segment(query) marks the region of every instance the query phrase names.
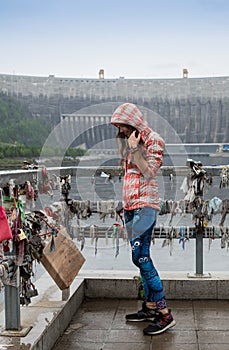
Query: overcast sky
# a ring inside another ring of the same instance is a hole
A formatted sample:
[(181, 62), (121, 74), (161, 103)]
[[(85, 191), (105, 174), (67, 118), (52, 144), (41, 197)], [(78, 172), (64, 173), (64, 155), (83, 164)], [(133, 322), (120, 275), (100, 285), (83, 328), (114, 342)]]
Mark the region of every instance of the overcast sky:
[(224, 0), (0, 0), (0, 73), (24, 75), (46, 76), (53, 74), (58, 77), (98, 78), (99, 69), (104, 69), (106, 78), (118, 78), (122, 76), (126, 78), (181, 78), (183, 68), (187, 68), (189, 72), (189, 77), (229, 76), (229, 0)]

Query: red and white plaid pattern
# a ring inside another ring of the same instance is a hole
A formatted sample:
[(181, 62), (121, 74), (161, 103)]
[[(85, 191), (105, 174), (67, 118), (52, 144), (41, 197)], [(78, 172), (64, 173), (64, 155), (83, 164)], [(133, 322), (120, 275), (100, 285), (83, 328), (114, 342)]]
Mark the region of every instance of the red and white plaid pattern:
[(160, 210), (160, 203), (158, 191), (157, 173), (162, 164), (164, 149), (164, 141), (159, 134), (155, 132), (151, 129), (138, 108), (134, 104), (126, 103), (117, 108), (112, 116), (111, 123), (116, 126), (119, 124), (126, 124), (135, 127), (140, 133), (143, 141), (142, 152), (148, 163), (146, 171), (142, 174), (136, 165), (132, 161), (132, 157), (131, 153), (128, 153), (125, 163), (125, 170), (123, 192), (123, 207), (127, 210), (131, 210), (141, 208), (145, 206), (151, 207), (157, 210)]

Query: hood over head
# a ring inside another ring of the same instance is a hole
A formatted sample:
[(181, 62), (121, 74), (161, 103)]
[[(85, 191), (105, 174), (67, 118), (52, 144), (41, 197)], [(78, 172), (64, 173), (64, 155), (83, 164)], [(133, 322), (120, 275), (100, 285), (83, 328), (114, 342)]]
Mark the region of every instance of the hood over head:
[(137, 107), (137, 106), (131, 103), (125, 103), (117, 107), (117, 108), (114, 112), (111, 119), (111, 124), (112, 124), (118, 128), (118, 124), (124, 124), (129, 125), (135, 128), (140, 132), (150, 132), (151, 130), (147, 122), (144, 118), (142, 113), (141, 112)]

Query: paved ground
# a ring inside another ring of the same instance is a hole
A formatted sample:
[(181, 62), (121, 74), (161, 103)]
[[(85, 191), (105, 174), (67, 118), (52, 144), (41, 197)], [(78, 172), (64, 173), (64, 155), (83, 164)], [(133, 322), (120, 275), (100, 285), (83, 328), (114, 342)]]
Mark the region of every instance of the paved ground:
[(90, 300), (85, 300), (78, 311), (74, 316), (69, 326), (63, 335), (58, 341), (52, 350), (61, 350), (65, 349), (72, 350), (173, 350), (229, 350), (229, 301), (205, 300), (171, 300), (167, 302), (171, 308), (177, 323), (175, 327), (160, 335), (154, 336), (144, 336), (142, 331), (148, 324), (148, 322), (132, 323), (126, 323), (124, 314), (134, 312), (142, 303), (136, 300), (116, 300), (92, 299)]

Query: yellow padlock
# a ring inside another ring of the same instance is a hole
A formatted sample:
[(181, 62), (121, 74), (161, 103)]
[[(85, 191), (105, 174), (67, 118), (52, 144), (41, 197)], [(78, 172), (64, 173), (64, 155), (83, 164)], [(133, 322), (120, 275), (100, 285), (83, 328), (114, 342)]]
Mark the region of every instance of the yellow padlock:
[(27, 239), (27, 237), (22, 229), (19, 229), (18, 232), (18, 240), (20, 241), (26, 239)]

